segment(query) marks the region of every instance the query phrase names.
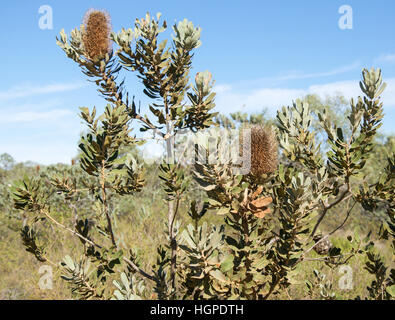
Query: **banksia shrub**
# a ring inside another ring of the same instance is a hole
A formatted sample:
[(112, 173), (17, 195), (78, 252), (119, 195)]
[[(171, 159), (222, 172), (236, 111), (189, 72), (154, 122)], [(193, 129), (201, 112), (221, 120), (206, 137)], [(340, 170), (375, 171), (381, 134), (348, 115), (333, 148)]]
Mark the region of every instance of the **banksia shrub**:
[(87, 55), (91, 60), (95, 60), (110, 52), (111, 48), (110, 33), (111, 35), (111, 24), (110, 17), (108, 13), (104, 11), (90, 9), (86, 13), (83, 19), (84, 27), (85, 25), (84, 31), (82, 35), (82, 40), (84, 49)]
[[(215, 116), (212, 74), (207, 71), (198, 73), (193, 84), (189, 84), (194, 50), (199, 47), (201, 30), (185, 19), (174, 26), (171, 46), (167, 46), (167, 40), (158, 41), (167, 28), (166, 22), (160, 22), (160, 14), (135, 20), (135, 29), (124, 29), (110, 36), (118, 48), (110, 51), (109, 39), (110, 28), (108, 15), (93, 10), (87, 15), (84, 28), (72, 30), (70, 39), (62, 29), (57, 44), (98, 87), (98, 91), (107, 103), (102, 114), (98, 116), (96, 108), (80, 107), (80, 115), (89, 130), (81, 139), (79, 163), (84, 175), (77, 176), (73, 165), (69, 176), (64, 172), (24, 179), (13, 187), (14, 207), (26, 212), (27, 218), (20, 233), (26, 249), (41, 262), (47, 262), (60, 269), (74, 294), (81, 299), (259, 299), (279, 298), (297, 280), (299, 264), (313, 260), (334, 267), (344, 264), (356, 254), (368, 252), (371, 245), (361, 240), (350, 241), (351, 248), (347, 253), (333, 246), (319, 258), (311, 257), (312, 250), (346, 224), (355, 204), (359, 202), (367, 209), (375, 210), (379, 202), (387, 210), (390, 220), (382, 235), (383, 239), (393, 238), (394, 208), (394, 156), (389, 157), (387, 167), (373, 187), (363, 185), (357, 190), (354, 185), (370, 153), (370, 146), (382, 119), (382, 104), (379, 97), (384, 88), (380, 70), (364, 70), (361, 88), (365, 95), (356, 103), (352, 99), (349, 120), (351, 136), (345, 138), (342, 128), (334, 127), (325, 113), (318, 115), (331, 147), (326, 156), (322, 154), (311, 126), (313, 115), (307, 103), (297, 100), (291, 106), (282, 108), (277, 114), (277, 135), (269, 129), (256, 126), (251, 128), (251, 170), (244, 172), (237, 169), (232, 161), (228, 163), (204, 161), (201, 155), (207, 154), (207, 148), (198, 141), (193, 146), (197, 151), (193, 168), (180, 166), (181, 155), (174, 152), (174, 138), (185, 132), (197, 132), (211, 127)], [(140, 202), (138, 194), (145, 186), (144, 169), (139, 159), (126, 151), (140, 143), (132, 132), (138, 122), (141, 131), (149, 131), (166, 145), (167, 163), (159, 163), (158, 168), (166, 209), (160, 212), (167, 217), (162, 229), (165, 241), (156, 247), (156, 263), (142, 263), (137, 248), (130, 248), (115, 219), (114, 200), (125, 196)], [(80, 247), (58, 262), (50, 261), (46, 248), (53, 247), (51, 242), (60, 240), (42, 237), (47, 227), (56, 227), (79, 240)], [(389, 273), (378, 256), (368, 253), (367, 269), (379, 279), (371, 283), (370, 296), (376, 297), (386, 289), (385, 298), (393, 296), (393, 270)], [(135, 73), (144, 86), (143, 92), (151, 102), (147, 106), (148, 115), (140, 110), (130, 96), (123, 81), (117, 82), (120, 70)], [(344, 222), (321, 238), (314, 237), (328, 211), (345, 201), (349, 201)], [(90, 197), (93, 202), (88, 210), (75, 206), (74, 219), (58, 219), (51, 197), (60, 195), (65, 202)], [(193, 178), (204, 193), (203, 204), (197, 207), (196, 194), (188, 194)], [(201, 220), (211, 214), (216, 214), (224, 219), (218, 227)], [(191, 216), (192, 222), (185, 226), (180, 223), (180, 214)], [(278, 146), (286, 161), (278, 164)], [(216, 146), (226, 136), (219, 133)], [(54, 190), (48, 192), (46, 181)]]

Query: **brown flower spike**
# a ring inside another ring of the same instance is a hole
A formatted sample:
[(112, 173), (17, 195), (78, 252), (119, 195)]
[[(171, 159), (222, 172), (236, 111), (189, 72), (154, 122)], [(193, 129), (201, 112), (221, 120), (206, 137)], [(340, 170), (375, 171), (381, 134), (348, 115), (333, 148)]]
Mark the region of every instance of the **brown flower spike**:
[(100, 59), (104, 54), (111, 52), (111, 43), (110, 39), (111, 27), (111, 23), (109, 14), (107, 12), (98, 10), (91, 9), (86, 12), (83, 21), (84, 25), (85, 25), (82, 38), (84, 49), (89, 59), (94, 60)]
[(257, 125), (252, 127), (251, 128), (251, 173), (255, 176), (260, 176), (264, 174), (275, 172), (277, 170), (278, 160), (278, 145), (276, 140), (274, 131), (267, 127)]
[[(278, 162), (278, 146), (274, 132), (271, 128), (258, 125), (254, 125), (250, 129), (251, 138), (250, 142), (251, 160), (251, 169), (250, 171), (253, 177), (258, 178), (264, 174), (272, 173), (277, 170)], [(244, 205), (246, 209), (252, 212), (257, 218), (263, 218), (272, 211), (267, 207), (271, 204), (273, 199), (270, 197), (259, 196), (263, 190), (263, 186), (259, 186), (249, 198), (247, 194), (245, 194)], [(243, 138), (241, 135), (241, 144), (243, 147)]]

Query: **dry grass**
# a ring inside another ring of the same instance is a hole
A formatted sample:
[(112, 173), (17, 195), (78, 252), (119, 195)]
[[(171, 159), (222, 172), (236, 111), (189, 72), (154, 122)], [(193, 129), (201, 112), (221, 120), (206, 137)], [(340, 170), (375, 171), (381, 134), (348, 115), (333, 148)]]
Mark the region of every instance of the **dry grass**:
[[(138, 252), (144, 269), (149, 271), (156, 258), (156, 249), (159, 244), (165, 243), (165, 237), (166, 205), (163, 201), (163, 192), (157, 182), (155, 170), (151, 170), (147, 182), (147, 187), (136, 196), (123, 197), (122, 201), (116, 202), (114, 207), (115, 219), (114, 228), (121, 247), (126, 248), (132, 248)], [(69, 289), (67, 283), (60, 278), (61, 271), (54, 267), (53, 290), (40, 290), (39, 281), (43, 275), (39, 273), (39, 269), (43, 264), (38, 262), (31, 254), (26, 252), (19, 235), (18, 231), (22, 224), (22, 220), (6, 218), (4, 212), (0, 214), (0, 299), (74, 299)], [(372, 276), (364, 269), (365, 259), (362, 255), (349, 260), (349, 264), (353, 271), (354, 290), (341, 290), (338, 286), (339, 278), (343, 275), (336, 269), (332, 269), (315, 261), (306, 261), (299, 265), (296, 282), (287, 293), (274, 298), (289, 299), (309, 299), (306, 289), (305, 281), (313, 279), (313, 270), (317, 269), (333, 281), (333, 289), (339, 299), (353, 299), (357, 296), (365, 297), (367, 293), (366, 288), (372, 280)], [(49, 259), (57, 264), (67, 254), (77, 259), (82, 254), (83, 247), (80, 241), (62, 230), (46, 226), (50, 238), (57, 241), (51, 241), (47, 251)], [(360, 237), (364, 237), (370, 229), (377, 231), (379, 222), (364, 214), (356, 207), (351, 220), (346, 224), (345, 229), (338, 232), (331, 238), (332, 243), (346, 252), (351, 248), (349, 242), (344, 238), (357, 226), (361, 228)], [(338, 225), (344, 218), (342, 214), (337, 214), (342, 208), (338, 208), (336, 212), (329, 213), (320, 228), (324, 234), (333, 229), (333, 225)], [(390, 247), (385, 242), (378, 242), (377, 248), (390, 264), (393, 258)], [(55, 213), (58, 220), (71, 226), (73, 215), (66, 213)], [(203, 219), (210, 223), (221, 224), (223, 218), (208, 212)], [(180, 217), (183, 227), (190, 222), (187, 212), (188, 208), (183, 205), (180, 209)], [(196, 195), (196, 190), (191, 190), (191, 197)], [(319, 257), (312, 251), (312, 257)], [(123, 254), (128, 255), (127, 249)]]

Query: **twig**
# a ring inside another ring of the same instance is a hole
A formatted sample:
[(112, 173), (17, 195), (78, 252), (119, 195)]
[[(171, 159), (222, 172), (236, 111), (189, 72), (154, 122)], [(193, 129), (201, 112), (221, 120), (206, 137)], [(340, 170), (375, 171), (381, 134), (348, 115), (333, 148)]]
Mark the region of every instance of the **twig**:
[(71, 229), (60, 223), (55, 219), (46, 211), (42, 209), (41, 208), (40, 213), (45, 215), (48, 219), (58, 226), (77, 236), (78, 237), (91, 245), (99, 248), (103, 248), (101, 246), (86, 238), (77, 232)]
[[(46, 211), (42, 209), (41, 208), (40, 213), (44, 214), (48, 219), (58, 226), (64, 229), (83, 240), (91, 245), (96, 247), (100, 249), (103, 247), (90, 240), (73, 230), (67, 227), (60, 223), (55, 219)], [(123, 260), (127, 263), (137, 272), (148, 279), (154, 281), (156, 281), (154, 276), (150, 275), (141, 269), (130, 260), (128, 258), (124, 257), (123, 256)]]
[(105, 178), (106, 178), (105, 173), (105, 161), (103, 158), (102, 162), (101, 177), (101, 184), (102, 196), (103, 208), (107, 221), (108, 226), (108, 230), (110, 234), (112, 243), (115, 248), (117, 248), (115, 237), (113, 231), (111, 219), (110, 215), (109, 215), (107, 203), (106, 193)]
[(150, 275), (141, 269), (135, 264), (132, 261), (125, 257), (123, 257), (123, 260), (129, 264), (135, 271), (139, 273), (143, 276), (149, 279), (149, 280), (156, 281), (155, 277), (151, 275)]
[[(339, 197), (339, 198), (335, 200), (335, 201), (328, 205), (325, 205), (324, 203), (324, 209), (316, 223), (310, 236), (310, 238), (313, 238), (318, 228), (318, 227), (324, 218), (329, 209), (333, 208), (335, 206), (341, 202), (341, 201), (346, 200), (352, 196), (348, 187)], [(347, 197), (345, 196), (349, 193), (350, 193)]]
[(347, 213), (346, 217), (342, 223), (329, 233), (316, 242), (315, 244), (305, 251), (303, 253), (297, 262), (297, 263), (301, 261), (302, 260), (308, 260), (304, 258), (305, 255), (312, 250), (320, 243), (336, 232), (338, 230), (342, 228), (348, 219), (352, 210), (357, 202), (355, 200), (352, 206), (347, 212)]

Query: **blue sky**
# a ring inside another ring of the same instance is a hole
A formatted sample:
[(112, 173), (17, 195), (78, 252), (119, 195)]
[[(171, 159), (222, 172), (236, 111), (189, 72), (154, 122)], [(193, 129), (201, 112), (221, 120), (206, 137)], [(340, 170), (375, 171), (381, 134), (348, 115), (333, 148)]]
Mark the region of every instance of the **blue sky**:
[[(360, 95), (358, 85), (362, 68), (381, 67), (388, 87), (383, 96), (385, 116), (382, 132), (395, 134), (395, 2), (379, 0), (374, 2), (366, 0), (350, 1), (327, 0), (323, 1), (205, 1), (116, 1), (33, 0), (29, 1), (2, 1), (0, 9), (1, 76), (0, 81), (0, 153), (7, 152), (18, 161), (30, 160), (45, 164), (61, 162), (69, 163), (71, 158), (76, 155), (78, 138), (83, 127), (78, 116), (78, 106), (103, 108), (105, 102), (97, 95), (95, 86), (86, 81), (78, 66), (65, 56), (55, 42), (55, 37), (63, 27), (67, 33), (80, 24), (85, 11), (90, 8), (105, 9), (110, 13), (114, 31), (133, 26), (135, 18), (142, 18), (147, 11), (153, 14), (160, 12), (169, 25), (186, 17), (202, 28), (202, 46), (196, 51), (194, 59), (194, 72), (210, 69), (216, 81), (217, 109), (225, 113), (236, 111), (259, 112), (266, 106), (273, 116), (280, 106), (292, 104), (292, 100), (310, 93), (316, 93), (323, 96), (340, 92), (348, 98)], [(39, 7), (47, 4), (53, 9), (53, 30), (43, 30), (39, 28)], [(352, 29), (339, 29), (338, 22), (342, 14), (338, 12), (342, 5), (351, 5), (353, 17)], [(127, 76), (127, 84), (130, 94), (139, 97), (141, 87), (132, 76)]]

